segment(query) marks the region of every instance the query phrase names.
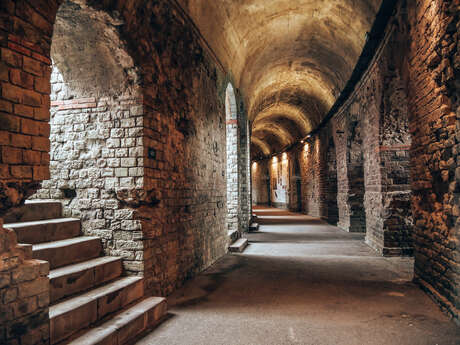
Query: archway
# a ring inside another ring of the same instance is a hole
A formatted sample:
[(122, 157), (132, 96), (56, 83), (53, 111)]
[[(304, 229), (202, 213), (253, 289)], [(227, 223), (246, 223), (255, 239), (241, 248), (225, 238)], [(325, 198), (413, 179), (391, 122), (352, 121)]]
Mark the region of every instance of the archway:
[[(81, 218), (83, 234), (101, 237), (106, 254), (123, 257), (125, 266), (131, 273), (140, 274), (143, 270), (134, 268), (133, 262), (142, 262), (142, 240), (133, 238), (132, 230), (140, 227), (131, 210), (121, 205), (116, 195), (123, 191), (131, 191), (142, 188), (143, 122), (142, 104), (140, 100), (139, 79), (134, 63), (118, 33), (119, 20), (104, 12), (68, 0), (61, 5), (57, 13), (52, 39), (51, 51), (52, 65), (51, 75), (50, 146), (50, 179), (43, 182), (41, 188), (32, 198), (58, 200), (64, 204), (64, 216)], [(133, 242), (127, 247), (127, 241)]]
[(237, 107), (235, 95), (232, 85), (229, 83), (226, 90), (225, 104), (226, 114), (226, 153), (227, 161), (226, 165), (227, 191), (227, 221), (228, 231), (239, 230), (238, 213), (239, 215), (239, 199), (238, 148), (238, 122)]

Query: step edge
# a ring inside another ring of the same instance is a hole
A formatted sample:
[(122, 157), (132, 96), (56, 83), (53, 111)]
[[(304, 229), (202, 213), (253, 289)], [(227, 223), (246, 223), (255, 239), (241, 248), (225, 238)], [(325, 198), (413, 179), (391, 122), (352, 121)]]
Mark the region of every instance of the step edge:
[[(143, 277), (121, 277), (121, 278), (85, 292), (83, 293), (60, 302), (49, 307), (49, 316), (50, 320), (60, 316), (100, 298), (115, 291), (124, 289), (132, 285), (137, 283), (143, 279)], [(81, 299), (81, 303), (78, 303), (77, 307), (70, 306), (71, 302), (79, 301), (77, 300)], [(70, 304), (61, 311), (55, 311), (59, 307), (66, 304)], [(119, 286), (115, 286), (116, 283), (124, 285)]]
[(22, 222), (11, 223), (7, 223), (3, 224), (4, 227), (13, 229), (18, 228), (24, 228), (34, 226), (53, 224), (63, 224), (76, 222), (80, 222), (81, 220), (77, 218), (65, 217), (67, 218), (56, 218), (41, 220)]
[[(100, 238), (95, 236), (80, 236), (76, 237), (62, 240), (46, 242), (35, 244), (32, 245), (32, 251), (36, 251), (41, 250), (53, 248), (62, 248), (67, 246), (70, 245), (96, 240), (100, 240)], [(65, 242), (71, 242), (69, 243), (63, 243)]]
[[(48, 277), (50, 280), (59, 278), (85, 270), (91, 269), (102, 265), (118, 261), (122, 261), (122, 257), (110, 256), (103, 256), (80, 262), (60, 267), (50, 270)], [(64, 271), (65, 267), (70, 271), (62, 272), (58, 271)], [(95, 265), (91, 265), (92, 262)], [(70, 268), (69, 266), (74, 266)]]
[[(89, 328), (85, 333), (74, 339), (66, 345), (77, 345), (81, 344), (90, 345), (99, 343), (111, 335), (135, 320), (140, 316), (157, 307), (164, 303), (167, 303), (166, 298), (162, 297), (148, 297), (139, 301), (125, 310), (122, 311), (111, 319), (96, 327)], [(89, 338), (92, 334), (96, 334), (95, 338), (93, 342), (88, 342)], [(127, 315), (125, 319), (122, 317), (126, 314), (130, 314), (132, 310), (132, 315)], [(122, 318), (126, 321), (122, 324), (119, 323)], [(140, 304), (145, 308), (138, 308)]]

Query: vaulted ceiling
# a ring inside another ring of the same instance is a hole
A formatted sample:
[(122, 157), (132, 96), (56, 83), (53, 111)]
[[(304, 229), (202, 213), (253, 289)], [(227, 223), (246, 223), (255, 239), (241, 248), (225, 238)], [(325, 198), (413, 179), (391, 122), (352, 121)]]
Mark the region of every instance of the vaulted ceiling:
[(252, 126), (251, 146), (253, 157), (277, 151), (303, 137), (320, 122), (331, 107), (350, 76), (364, 45), (367, 33), (370, 29), (382, 0), (179, 0), (225, 68), (233, 74), (235, 86), (241, 90), (244, 96)]

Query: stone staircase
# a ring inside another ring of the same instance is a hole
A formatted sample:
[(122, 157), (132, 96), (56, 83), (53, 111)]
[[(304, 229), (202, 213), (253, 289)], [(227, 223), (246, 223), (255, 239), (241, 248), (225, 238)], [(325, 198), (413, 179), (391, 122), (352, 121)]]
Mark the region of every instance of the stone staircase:
[(62, 218), (62, 207), (59, 202), (37, 201), (29, 201), (22, 207), (13, 211), (4, 218), (4, 227), (12, 229), (16, 232), (19, 243), (31, 244), (32, 258), (49, 261), (50, 267), (50, 306), (49, 311), (51, 344), (79, 344), (83, 345), (98, 344), (133, 344), (135, 339), (157, 324), (165, 317), (167, 308), (165, 299), (157, 297), (144, 297), (143, 277), (123, 276), (122, 258), (104, 256), (101, 241), (98, 237), (82, 236), (80, 219)]

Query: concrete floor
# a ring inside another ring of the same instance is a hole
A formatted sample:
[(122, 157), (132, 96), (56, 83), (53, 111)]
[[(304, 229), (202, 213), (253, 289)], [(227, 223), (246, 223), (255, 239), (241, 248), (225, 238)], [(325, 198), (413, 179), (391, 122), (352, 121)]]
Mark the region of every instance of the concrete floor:
[(244, 253), (228, 255), (202, 274), (189, 282), (168, 299), (170, 317), (151, 333), (137, 343), (141, 345), (276, 345), (293, 344), (316, 345), (365, 345), (369, 344), (396, 345), (460, 345), (460, 331), (417, 286), (411, 283), (412, 258), (384, 258), (377, 255), (364, 243), (362, 234), (350, 234), (328, 225), (315, 218), (274, 209), (259, 208), (255, 211), (259, 216), (260, 232), (247, 235), (251, 243)]

